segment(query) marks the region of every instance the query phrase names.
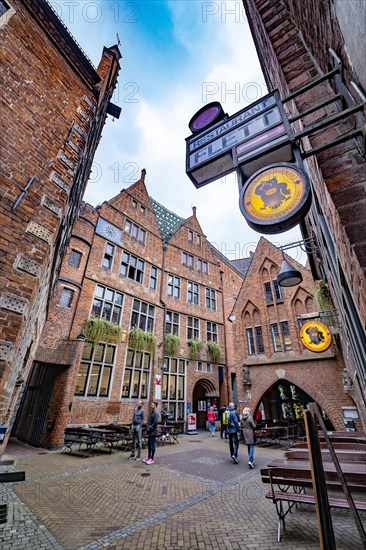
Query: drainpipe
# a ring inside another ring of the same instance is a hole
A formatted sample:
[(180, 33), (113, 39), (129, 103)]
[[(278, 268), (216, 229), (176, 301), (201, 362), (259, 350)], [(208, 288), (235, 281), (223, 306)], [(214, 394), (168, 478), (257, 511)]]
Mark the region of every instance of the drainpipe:
[(160, 287), (160, 303), (162, 304), (163, 308), (163, 329), (162, 352), (162, 359), (161, 368), (163, 372), (162, 368), (164, 364), (165, 354), (165, 329), (166, 313), (167, 309), (166, 304), (163, 299), (163, 283), (165, 271), (165, 262), (167, 246), (168, 244), (166, 240), (164, 240), (163, 243), (163, 252), (162, 267), (162, 271)]
[(229, 382), (229, 367), (227, 361), (226, 335), (226, 329), (225, 318), (226, 320), (224, 305), (223, 279), (223, 274), (225, 273), (221, 270), (219, 271), (220, 275), (221, 295), (222, 307), (224, 323), (223, 326), (224, 330), (223, 331), (224, 339), (225, 361), (226, 368), (227, 388), (227, 405), (228, 405), (230, 401)]

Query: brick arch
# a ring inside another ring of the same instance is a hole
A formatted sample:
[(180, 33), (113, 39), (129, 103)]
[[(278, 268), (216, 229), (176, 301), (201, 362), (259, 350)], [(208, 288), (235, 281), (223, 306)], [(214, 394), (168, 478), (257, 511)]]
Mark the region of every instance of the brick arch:
[(286, 375), (285, 377), (279, 378), (274, 371), (270, 381), (267, 377), (265, 382), (260, 383), (259, 380), (256, 384), (256, 388), (255, 395), (251, 395), (253, 400), (250, 404), (252, 407), (253, 411), (256, 411), (264, 397), (274, 386), (283, 381), (293, 384), (306, 393), (321, 407), (333, 425), (336, 430), (344, 429), (343, 420), (341, 416), (341, 412), (333, 407), (328, 397), (328, 393), (324, 391), (324, 387), (316, 387), (313, 377), (305, 376), (301, 372), (291, 376)]

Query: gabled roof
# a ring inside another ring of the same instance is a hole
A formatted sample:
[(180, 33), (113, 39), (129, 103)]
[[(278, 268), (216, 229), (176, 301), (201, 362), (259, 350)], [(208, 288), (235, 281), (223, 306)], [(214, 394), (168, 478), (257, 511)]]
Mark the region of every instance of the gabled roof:
[(169, 210), (159, 203), (150, 197), (151, 203), (156, 216), (157, 221), (160, 231), (162, 237), (164, 241), (169, 241), (171, 238), (186, 221), (185, 219), (180, 217), (173, 212)]

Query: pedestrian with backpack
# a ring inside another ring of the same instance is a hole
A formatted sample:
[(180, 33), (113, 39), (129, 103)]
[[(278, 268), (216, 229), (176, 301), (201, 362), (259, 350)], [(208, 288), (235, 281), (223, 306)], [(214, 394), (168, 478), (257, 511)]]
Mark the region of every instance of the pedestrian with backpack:
[(220, 430), (220, 437), (223, 438), (223, 434), (225, 433), (225, 439), (227, 439), (226, 426), (227, 428), (227, 415), (224, 422), (224, 414), (227, 409), (226, 405), (222, 405), (224, 406), (219, 410)]
[(227, 432), (229, 437), (230, 455), (232, 459), (234, 464), (238, 464), (238, 451), (239, 445), (238, 434), (240, 431), (240, 427), (237, 415), (235, 409), (234, 403), (229, 403), (228, 409), (230, 412), (229, 419), (228, 417)]

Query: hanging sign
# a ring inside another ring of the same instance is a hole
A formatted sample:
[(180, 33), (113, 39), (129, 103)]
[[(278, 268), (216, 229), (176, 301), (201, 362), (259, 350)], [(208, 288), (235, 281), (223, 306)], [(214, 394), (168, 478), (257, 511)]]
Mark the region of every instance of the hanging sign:
[(317, 353), (324, 352), (331, 346), (332, 342), (332, 335), (328, 327), (324, 324), (319, 321), (315, 320), (313, 321), (309, 321), (302, 326), (300, 330), (300, 338), (304, 346), (311, 351)]
[(270, 234), (282, 232), (292, 228), (302, 220), (310, 208), (311, 200), (310, 184), (306, 172), (296, 164), (284, 163), (278, 163), (266, 167), (253, 174), (244, 185), (240, 193), (239, 202), (240, 209), (248, 224), (255, 230), (261, 233)]
[(156, 374), (155, 377), (155, 398), (156, 400), (160, 400), (161, 398), (161, 391), (162, 377), (160, 374)]
[[(290, 144), (291, 131), (278, 92), (273, 92), (230, 117), (223, 112), (221, 105), (217, 102), (210, 103), (202, 108), (194, 115), (189, 123), (189, 127), (193, 135), (186, 139), (186, 173), (197, 188), (201, 187), (239, 168), (243, 170), (243, 174), (247, 177), (257, 170), (258, 165), (250, 161), (259, 157), (263, 160), (267, 153), (276, 150), (275, 158), (270, 157), (267, 162), (261, 162), (261, 166), (268, 164), (274, 160), (285, 161), (292, 161), (292, 153)], [(287, 143), (287, 147), (282, 146)]]

